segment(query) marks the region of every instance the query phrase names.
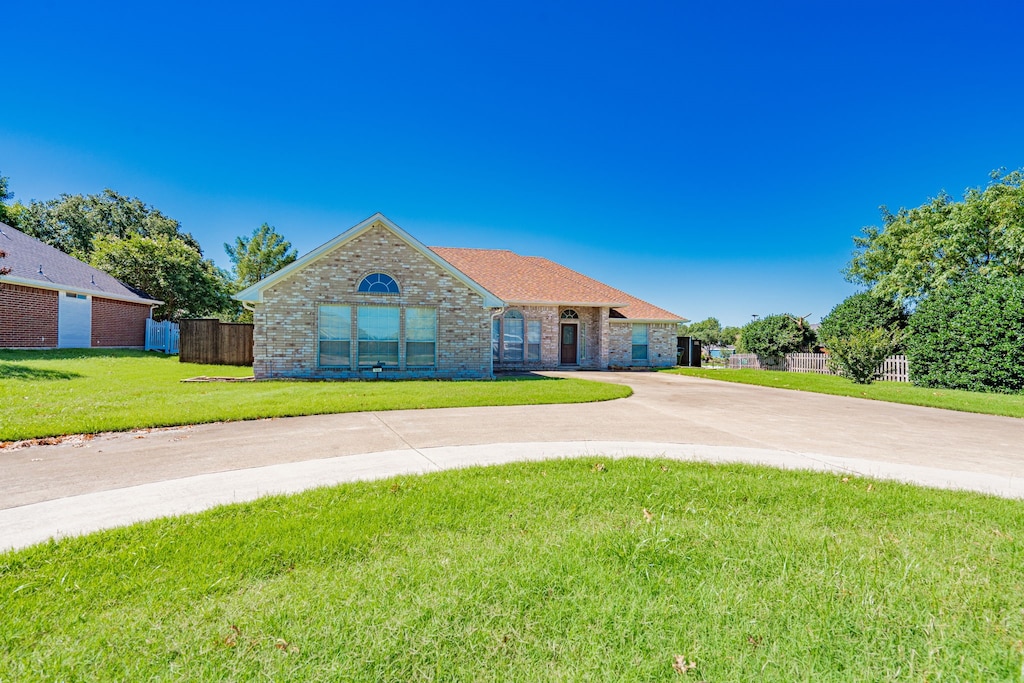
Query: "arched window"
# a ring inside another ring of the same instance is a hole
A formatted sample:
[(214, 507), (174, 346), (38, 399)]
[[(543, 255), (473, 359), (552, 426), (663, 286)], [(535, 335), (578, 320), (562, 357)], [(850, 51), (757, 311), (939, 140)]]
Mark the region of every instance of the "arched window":
[(374, 273), (365, 277), (360, 283), (358, 287), (358, 292), (382, 294), (400, 294), (398, 283), (391, 277), (383, 273)]
[(566, 309), (562, 311), (560, 318), (563, 319), (578, 319), (579, 317), (577, 313), (574, 309)]

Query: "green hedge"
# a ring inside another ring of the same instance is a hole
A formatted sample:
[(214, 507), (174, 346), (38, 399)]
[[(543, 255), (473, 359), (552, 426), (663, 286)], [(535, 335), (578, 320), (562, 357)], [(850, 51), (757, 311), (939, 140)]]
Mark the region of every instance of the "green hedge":
[(909, 335), (906, 349), (913, 383), (924, 386), (1019, 394), (1024, 389), (1024, 277), (1007, 278), (977, 276), (937, 291), (920, 303), (909, 321)]

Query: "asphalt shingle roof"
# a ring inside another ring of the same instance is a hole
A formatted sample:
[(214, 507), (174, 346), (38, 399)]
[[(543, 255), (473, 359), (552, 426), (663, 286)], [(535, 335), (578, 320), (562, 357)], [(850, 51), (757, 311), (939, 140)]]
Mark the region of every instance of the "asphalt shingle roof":
[(123, 283), (107, 273), (91, 266), (6, 224), (0, 223), (0, 251), (6, 252), (6, 257), (0, 261), (0, 267), (11, 268), (11, 273), (0, 278), (14, 278), (35, 282), (47, 289), (60, 288), (99, 296), (108, 295), (119, 300), (133, 300), (148, 304), (156, 302), (152, 297)]
[(608, 306), (612, 308), (612, 317), (639, 320), (684, 321), (684, 318), (545, 258), (523, 256), (507, 250), (430, 247), (432, 251), (499, 298), (511, 303), (521, 303)]

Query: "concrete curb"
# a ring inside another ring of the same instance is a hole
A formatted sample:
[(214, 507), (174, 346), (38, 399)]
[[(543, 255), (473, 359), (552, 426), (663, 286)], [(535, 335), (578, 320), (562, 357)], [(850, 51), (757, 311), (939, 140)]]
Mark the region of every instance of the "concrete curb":
[(783, 468), (843, 473), (893, 480), (937, 488), (970, 490), (1009, 498), (1024, 498), (1024, 480), (1012, 477), (833, 456), (764, 449), (672, 443), (615, 441), (571, 441), (561, 442), (506, 443), (393, 450), (211, 473), (64, 498), (0, 510), (0, 550), (22, 548), (55, 538), (80, 535), (162, 517), (198, 512), (220, 505), (249, 501), (269, 495), (294, 493), (322, 486), (475, 466), (585, 456), (618, 458), (623, 457), (667, 458), (672, 460), (717, 463), (748, 463)]

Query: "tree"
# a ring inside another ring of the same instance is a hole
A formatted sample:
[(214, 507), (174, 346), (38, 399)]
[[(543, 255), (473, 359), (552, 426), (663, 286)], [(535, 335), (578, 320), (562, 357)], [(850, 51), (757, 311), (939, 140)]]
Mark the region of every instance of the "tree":
[(225, 275), (209, 260), (204, 260), (200, 252), (181, 240), (163, 235), (144, 237), (137, 234), (129, 234), (123, 238), (107, 235), (100, 235), (94, 239), (91, 261), (92, 265), (105, 271), (129, 285), (165, 302), (154, 310), (154, 318), (175, 320), (185, 317), (199, 317), (220, 312), (232, 306)]
[(10, 225), (14, 225), (13, 219), (9, 205), (7, 204), (8, 200), (13, 199), (14, 195), (9, 189), (9, 178), (0, 174), (0, 222)]
[(808, 348), (814, 341), (815, 337), (814, 333), (804, 319), (787, 314), (775, 314), (750, 322), (741, 329), (740, 346), (743, 352), (756, 354), (771, 359), (780, 359), (786, 354)]
[(868, 292), (862, 292), (850, 296), (833, 308), (831, 312), (823, 318), (817, 333), (819, 339), (823, 340), (848, 338), (855, 333), (878, 328), (890, 330), (903, 330), (906, 326), (908, 316), (903, 306), (892, 299), (883, 298)]
[(96, 237), (104, 235), (123, 238), (133, 235), (150, 238), (162, 237), (178, 239), (201, 255), (200, 245), (191, 234), (181, 232), (179, 222), (162, 214), (159, 210), (145, 204), (137, 198), (130, 198), (106, 188), (100, 195), (74, 195), (62, 194), (59, 198), (43, 202), (33, 200), (18, 215), (18, 226), (23, 232), (82, 260), (89, 261)]
[(688, 336), (699, 341), (704, 348), (721, 343), (722, 333), (721, 323), (715, 317), (709, 317), (708, 319), (698, 322), (690, 324), (688, 330)]
[(1024, 293), (1024, 277), (1001, 277), (979, 275), (953, 284), (933, 294), (921, 302), (910, 318), (906, 353), (913, 383), (924, 386), (1009, 393), (1024, 391)]
[(742, 329), (737, 326), (727, 326), (722, 328), (721, 335), (722, 340), (721, 343), (726, 346), (738, 344)]
[(296, 260), (297, 252), (291, 249), (291, 243), (286, 240), (270, 225), (264, 223), (259, 228), (255, 229), (250, 237), (236, 237), (234, 246), (225, 243), (224, 247), (233, 264), (233, 279), (237, 292), (276, 272)]
[[(0, 265), (0, 276), (8, 274), (11, 272), (11, 268)], [(0, 249), (0, 260), (6, 258), (6, 252)]]
[(971, 188), (965, 192), (963, 201), (957, 202), (944, 192), (921, 206), (892, 213), (882, 205), (882, 227), (871, 226), (863, 229), (861, 236), (854, 238), (856, 253), (845, 271), (847, 280), (868, 287), (877, 296), (914, 304), (934, 292), (973, 275), (1014, 276), (1024, 275), (1024, 169), (1007, 173), (992, 171), (990, 184), (985, 189)]
[(844, 337), (825, 338), (825, 344), (829, 350), (828, 365), (836, 374), (843, 376), (858, 384), (869, 384), (874, 380), (877, 370), (884, 360), (895, 351), (901, 342), (902, 333), (900, 329), (877, 328), (854, 330)]

